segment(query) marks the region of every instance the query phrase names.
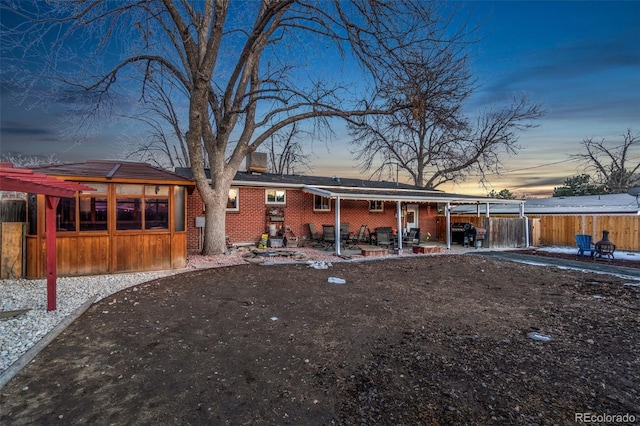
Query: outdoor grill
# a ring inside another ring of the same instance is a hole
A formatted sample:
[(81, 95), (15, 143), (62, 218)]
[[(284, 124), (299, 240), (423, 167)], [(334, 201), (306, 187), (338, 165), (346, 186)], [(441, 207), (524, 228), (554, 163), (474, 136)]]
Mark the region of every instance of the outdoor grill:
[(481, 246), (481, 241), (485, 239), (486, 228), (476, 227), (471, 223), (465, 222), (457, 222), (452, 224), (451, 229), (452, 243), (462, 244), (466, 246), (474, 246), (477, 248)]
[(461, 222), (456, 222), (451, 225), (451, 235), (452, 243), (463, 244), (464, 240), (465, 225), (467, 225), (467, 223)]

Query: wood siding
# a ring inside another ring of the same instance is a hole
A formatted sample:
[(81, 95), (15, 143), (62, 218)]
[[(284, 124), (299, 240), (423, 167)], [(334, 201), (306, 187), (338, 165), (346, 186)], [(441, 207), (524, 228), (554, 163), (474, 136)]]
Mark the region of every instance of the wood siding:
[[(60, 231), (56, 233), (56, 243), (57, 257), (56, 264), (58, 276), (71, 276), (165, 270), (187, 267), (187, 231), (177, 232), (172, 230), (175, 229), (173, 196), (169, 196), (169, 230), (146, 230), (126, 231), (116, 230), (115, 191), (110, 187), (108, 194), (109, 210), (107, 231)], [(46, 259), (44, 221), (44, 196), (38, 195), (37, 235), (26, 236), (26, 277), (31, 278), (41, 278), (46, 276)], [(169, 193), (173, 194), (172, 186)]]

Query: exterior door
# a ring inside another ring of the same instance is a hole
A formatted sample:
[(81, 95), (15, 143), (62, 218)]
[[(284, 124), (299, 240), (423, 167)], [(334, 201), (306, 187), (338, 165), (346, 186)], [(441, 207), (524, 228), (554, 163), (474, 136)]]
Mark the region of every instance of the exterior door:
[(419, 205), (412, 204), (406, 206), (406, 217), (405, 215), (406, 221), (406, 229), (407, 233), (411, 228), (419, 228), (418, 224), (419, 218), (418, 219)]

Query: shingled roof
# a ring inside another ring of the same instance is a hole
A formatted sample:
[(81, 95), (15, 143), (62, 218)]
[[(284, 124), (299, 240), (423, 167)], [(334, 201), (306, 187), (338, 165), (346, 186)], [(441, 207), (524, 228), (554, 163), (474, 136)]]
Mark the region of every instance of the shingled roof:
[(116, 160), (89, 160), (81, 162), (45, 165), (32, 168), (38, 172), (53, 176), (68, 178), (79, 181), (112, 182), (167, 183), (174, 183), (184, 185), (194, 185), (193, 180), (178, 174), (140, 162), (132, 162)]
[[(361, 179), (317, 176), (295, 175), (284, 175), (269, 173), (236, 172), (232, 185), (237, 186), (283, 187), (302, 190), (306, 192), (332, 198), (367, 200), (400, 200), (410, 202), (446, 202), (472, 204), (501, 202), (520, 204), (522, 200), (500, 200), (484, 197), (449, 193), (438, 190), (431, 190), (407, 184), (385, 181), (374, 181)], [(190, 168), (175, 168), (175, 172), (191, 179), (192, 173)], [(209, 170), (205, 169), (206, 177), (210, 178)]]

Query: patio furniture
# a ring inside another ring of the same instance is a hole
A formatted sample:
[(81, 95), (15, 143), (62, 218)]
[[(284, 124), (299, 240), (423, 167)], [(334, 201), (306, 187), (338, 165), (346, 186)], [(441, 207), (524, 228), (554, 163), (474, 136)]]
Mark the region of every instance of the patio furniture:
[(393, 246), (391, 239), (390, 233), (385, 231), (377, 231), (377, 244), (379, 247), (382, 246), (387, 246), (390, 250), (391, 248), (392, 250)]
[(409, 234), (405, 237), (403, 239), (403, 246), (410, 247), (414, 245), (419, 243), (418, 239), (417, 238), (417, 230), (410, 230)]
[(362, 249), (359, 245), (360, 242), (366, 241), (365, 234), (367, 228), (366, 225), (361, 225), (360, 229), (357, 235), (353, 237), (348, 240), (349, 245), (348, 248), (353, 249)]
[(322, 245), (322, 241), (323, 235), (317, 232), (316, 233), (315, 224), (311, 223), (307, 223), (310, 231), (310, 237), (312, 242), (314, 243), (313, 246), (320, 246)]
[(596, 250), (592, 241), (592, 236), (583, 234), (575, 234), (575, 240), (578, 247), (578, 255), (583, 258), (585, 251), (589, 253), (590, 257), (593, 257), (596, 251)]
[(322, 225), (323, 227), (323, 244), (326, 250), (328, 250), (332, 247), (335, 247), (335, 226), (333, 225)]

